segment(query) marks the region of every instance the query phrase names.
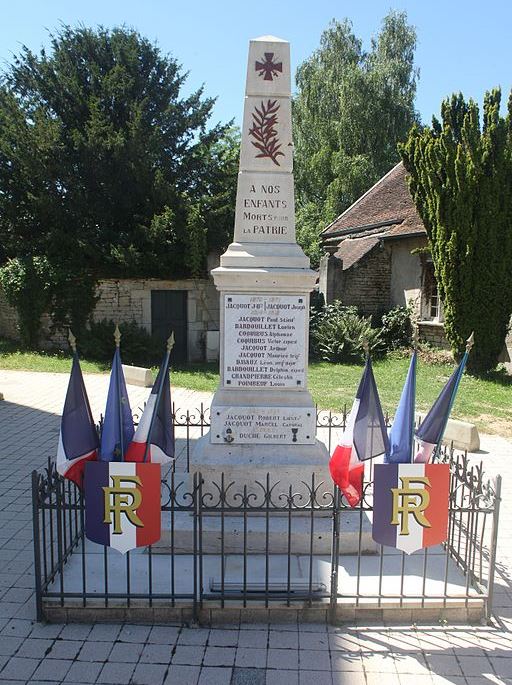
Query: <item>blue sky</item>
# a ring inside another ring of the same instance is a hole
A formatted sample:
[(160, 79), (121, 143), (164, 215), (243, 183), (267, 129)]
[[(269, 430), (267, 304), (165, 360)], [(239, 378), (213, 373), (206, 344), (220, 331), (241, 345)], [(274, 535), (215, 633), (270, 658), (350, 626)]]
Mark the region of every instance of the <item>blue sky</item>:
[(291, 41), (292, 70), (318, 46), (321, 33), (332, 18), (351, 18), (356, 34), (368, 45), (372, 35), (377, 33), (383, 16), (392, 8), (407, 10), (409, 21), (417, 27), (418, 39), (416, 65), (420, 68), (417, 107), (424, 122), (429, 122), (432, 114), (438, 112), (442, 97), (459, 90), (481, 102), (484, 90), (500, 84), (506, 97), (512, 85), (512, 41), (510, 37), (512, 22), (512, 2), (508, 0), (492, 0), (488, 3), (471, 0), (272, 0), (144, 0), (90, 0), (78, 2), (71, 0), (0, 0), (2, 15), (0, 23), (0, 60), (3, 68), (23, 43), (35, 50), (48, 43), (48, 29), (53, 29), (61, 23), (111, 26), (125, 24), (135, 28), (177, 58), (190, 73), (186, 88), (192, 90), (204, 83), (207, 94), (218, 97), (214, 118), (223, 121), (233, 118), (240, 124), (243, 100), (248, 39), (270, 33)]

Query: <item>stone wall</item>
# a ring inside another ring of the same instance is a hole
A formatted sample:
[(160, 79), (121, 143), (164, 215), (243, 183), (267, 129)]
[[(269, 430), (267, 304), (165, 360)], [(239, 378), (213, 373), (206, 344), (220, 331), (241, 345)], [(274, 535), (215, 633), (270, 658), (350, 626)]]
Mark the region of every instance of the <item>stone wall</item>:
[(364, 315), (371, 315), (383, 313), (390, 308), (391, 265), (391, 252), (386, 246), (382, 245), (376, 247), (366, 256), (349, 269), (343, 272), (343, 276), (337, 296), (344, 304), (357, 306)]
[(443, 324), (439, 322), (429, 321), (418, 321), (419, 336), (420, 340), (430, 343), (436, 347), (444, 349), (450, 349), (450, 346), (446, 338)]
[(151, 290), (174, 290), (187, 291), (188, 361), (204, 361), (207, 341), (207, 331), (219, 331), (219, 297), (211, 279), (185, 279), (173, 281), (154, 279), (106, 279), (99, 282), (97, 293), (100, 297), (93, 313), (93, 320), (111, 319), (120, 322), (129, 322), (134, 321), (151, 333)]
[[(211, 279), (184, 279), (175, 281), (151, 279), (106, 279), (99, 282), (97, 290), (98, 301), (92, 315), (95, 321), (106, 319), (121, 322), (135, 322), (151, 333), (151, 290), (187, 290), (188, 361), (203, 361), (206, 357), (206, 349), (208, 341), (208, 331), (219, 331), (219, 298), (218, 293)], [(0, 336), (14, 340), (19, 340), (16, 311), (7, 304), (4, 294), (0, 290)], [(46, 314), (42, 320), (41, 344), (42, 348), (67, 348), (64, 332), (49, 333), (49, 329), (51, 322)], [(210, 348), (213, 340), (219, 338), (213, 334), (210, 341)], [(210, 359), (215, 356), (215, 350), (210, 350)]]

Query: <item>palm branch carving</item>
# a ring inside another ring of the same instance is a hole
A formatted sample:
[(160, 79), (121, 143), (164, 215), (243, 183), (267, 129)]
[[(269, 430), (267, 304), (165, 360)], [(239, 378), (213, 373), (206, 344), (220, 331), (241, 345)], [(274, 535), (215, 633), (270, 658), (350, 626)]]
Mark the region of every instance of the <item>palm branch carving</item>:
[(276, 100), (269, 99), (266, 104), (262, 101), (260, 107), (255, 106), (255, 110), (252, 114), (252, 127), (249, 131), (249, 135), (255, 139), (251, 141), (253, 146), (259, 150), (256, 158), (270, 158), (274, 164), (279, 165), (278, 157), (285, 154), (279, 149), (281, 148), (275, 127), (278, 121), (277, 114), (280, 107)]

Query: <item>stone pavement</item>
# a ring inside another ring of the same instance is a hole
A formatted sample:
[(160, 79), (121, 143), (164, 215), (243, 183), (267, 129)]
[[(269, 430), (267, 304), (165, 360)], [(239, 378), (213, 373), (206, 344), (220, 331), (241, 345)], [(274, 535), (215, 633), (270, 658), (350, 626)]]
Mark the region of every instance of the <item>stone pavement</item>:
[[(107, 624), (41, 625), (34, 622), (30, 477), (31, 469), (43, 467), (48, 456), (55, 454), (67, 375), (0, 371), (0, 387), (6, 399), (0, 403), (0, 684), (111, 683), (119, 685), (306, 685), (367, 685), (393, 683), (408, 685), (447, 683), (471, 685), (512, 685), (512, 443), (495, 436), (482, 436), (482, 452), (471, 457), (483, 460), (489, 476), (499, 471), (505, 477), (495, 597), (496, 616), (492, 626), (446, 626), (344, 625), (340, 627), (307, 624), (273, 625), (231, 625), (212, 629), (189, 626), (164, 626)], [(87, 375), (86, 383), (95, 417), (104, 407), (108, 377)], [(210, 395), (174, 388), (176, 407), (195, 408), (201, 401), (208, 402)], [(132, 408), (142, 405), (150, 390), (130, 386), (129, 390)]]

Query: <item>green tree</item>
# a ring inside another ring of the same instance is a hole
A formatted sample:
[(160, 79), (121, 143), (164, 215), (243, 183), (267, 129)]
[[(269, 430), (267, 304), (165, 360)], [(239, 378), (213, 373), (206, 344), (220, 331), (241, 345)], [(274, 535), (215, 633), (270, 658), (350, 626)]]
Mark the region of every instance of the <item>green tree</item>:
[(414, 103), (418, 73), (414, 66), (416, 31), (407, 22), (406, 13), (392, 11), (384, 18), (380, 32), (372, 41), (370, 51), (365, 51), (360, 40), (355, 36), (350, 21), (333, 21), (322, 35), (320, 48), (299, 66), (296, 79), (298, 91), (293, 103), (293, 115), (297, 204), (297, 233), (301, 242), (315, 262), (318, 258), (318, 237), (321, 230), (372, 185), (399, 160), (397, 142), (405, 140), (410, 127), (417, 119)]
[[(112, 30), (64, 27), (51, 38), (50, 49), (36, 54), (24, 47), (0, 82), (0, 264), (11, 258), (44, 256), (53, 267), (58, 285), (53, 292), (53, 312), (57, 322), (82, 326), (93, 304), (96, 279), (108, 276), (148, 276), (172, 278), (188, 275), (192, 264), (195, 274), (204, 272), (206, 249), (226, 246), (233, 224), (233, 204), (228, 205), (236, 189), (236, 133), (220, 124), (207, 128), (215, 100), (204, 97), (202, 88), (185, 97), (180, 93), (186, 77), (177, 61), (132, 29), (116, 28)], [(207, 209), (216, 209), (215, 228), (210, 235)]]
[(461, 93), (442, 102), (440, 123), (435, 117), (431, 127), (413, 127), (406, 143), (401, 148), (404, 164), (410, 175), (409, 186), (417, 208), (427, 230), (440, 296), (444, 306), (445, 332), (455, 354), (459, 357), (463, 354), (466, 339), (474, 330), (475, 344), (468, 361), (468, 368), (477, 374), (495, 368), (502, 347), (512, 311), (512, 92), (509, 98), (507, 116), (500, 116), (501, 91), (496, 89), (485, 94), (481, 125), (478, 105), (471, 99), (467, 103)]

